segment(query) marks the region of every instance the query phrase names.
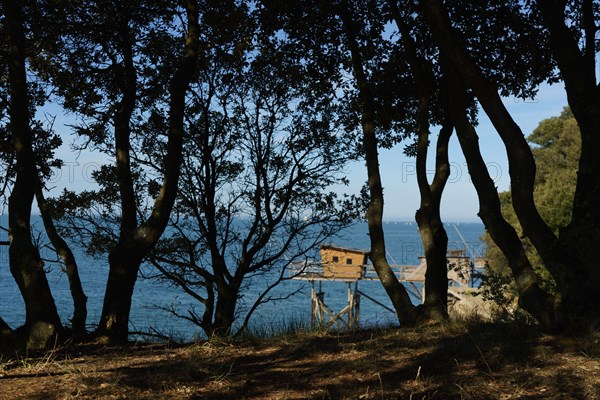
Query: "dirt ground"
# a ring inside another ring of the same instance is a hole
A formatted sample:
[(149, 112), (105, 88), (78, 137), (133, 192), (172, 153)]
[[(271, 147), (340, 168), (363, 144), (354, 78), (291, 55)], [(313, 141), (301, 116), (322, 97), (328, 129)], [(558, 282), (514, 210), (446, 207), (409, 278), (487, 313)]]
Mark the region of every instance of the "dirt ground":
[(0, 399), (354, 399), (600, 399), (600, 332), (582, 338), (544, 335), (533, 328), (494, 324), (464, 323), (437, 327), (376, 330), (334, 334), (300, 334), (272, 339), (214, 340), (182, 346), (139, 343), (118, 347), (96, 343), (56, 349), (41, 356), (0, 360)]

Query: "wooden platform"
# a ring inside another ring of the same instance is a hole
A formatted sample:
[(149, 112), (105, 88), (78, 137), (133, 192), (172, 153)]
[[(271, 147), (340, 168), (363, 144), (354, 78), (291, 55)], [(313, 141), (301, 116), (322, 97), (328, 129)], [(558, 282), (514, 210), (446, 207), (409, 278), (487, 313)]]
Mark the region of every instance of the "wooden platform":
[[(360, 308), (361, 296), (395, 313), (393, 309), (358, 289), (358, 281), (363, 280), (379, 281), (379, 278), (374, 267), (368, 263), (368, 251), (329, 245), (322, 245), (320, 251), (321, 261), (307, 261), (293, 263), (288, 271), (291, 279), (309, 281), (311, 285), (311, 326), (319, 326), (327, 328), (334, 326), (352, 328), (358, 324)], [(466, 255), (466, 250), (450, 250), (447, 255), (448, 265), (448, 280), (449, 292), (471, 286), (474, 271), (482, 269), (485, 263), (483, 259), (472, 259)], [(418, 265), (389, 265), (399, 282), (403, 283), (406, 289), (413, 298), (422, 303), (424, 299), (425, 277), (427, 266), (425, 256), (420, 256)], [(325, 304), (322, 286), (322, 281), (332, 281), (345, 282), (348, 287), (348, 305), (338, 312), (333, 311)], [(314, 287), (318, 281), (318, 290)]]
[[(359, 268), (356, 266), (339, 266), (323, 265), (321, 262), (315, 261), (299, 263), (292, 263), (289, 274), (292, 279), (314, 281), (331, 281), (354, 282), (361, 280), (379, 280), (374, 267), (370, 264), (364, 265)], [(419, 265), (400, 265), (392, 264), (390, 266), (396, 277), (401, 282), (414, 283), (421, 283), (425, 281), (425, 274), (427, 266), (423, 256)], [(459, 285), (468, 286), (472, 275), (470, 258), (466, 257), (452, 257), (448, 256), (449, 263), (455, 267), (447, 272), (449, 281), (454, 282)], [(334, 268), (338, 269), (334, 274), (333, 270)]]
[[(360, 280), (379, 280), (376, 271), (372, 265), (366, 265), (362, 267), (363, 273), (359, 274), (355, 273), (355, 268), (346, 272), (342, 266), (341, 273), (333, 274), (329, 272), (330, 267), (324, 266), (319, 262), (314, 261), (306, 263), (293, 263), (290, 269), (290, 278), (297, 280), (320, 281), (331, 281), (354, 282)], [(425, 269), (414, 265), (389, 265), (399, 281), (406, 282), (424, 282)]]

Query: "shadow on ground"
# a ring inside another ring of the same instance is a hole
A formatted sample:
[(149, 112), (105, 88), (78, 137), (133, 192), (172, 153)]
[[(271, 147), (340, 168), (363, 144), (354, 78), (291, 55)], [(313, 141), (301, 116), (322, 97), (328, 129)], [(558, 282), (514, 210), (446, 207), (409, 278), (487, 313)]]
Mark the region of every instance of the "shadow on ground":
[[(547, 336), (530, 327), (478, 323), (457, 326), (429, 327), (321, 335), (301, 335), (272, 339), (247, 339), (243, 341), (212, 341), (181, 347), (146, 345), (135, 348), (86, 349), (80, 358), (76, 352), (64, 361), (56, 363), (60, 368), (43, 372), (46, 398), (63, 398), (69, 396), (84, 398), (118, 397), (137, 398), (267, 399), (410, 399), (587, 399), (600, 398), (600, 352), (597, 338), (583, 339)], [(32, 374), (17, 367), (4, 373), (0, 386), (27, 387), (27, 383), (39, 382), (41, 373)]]

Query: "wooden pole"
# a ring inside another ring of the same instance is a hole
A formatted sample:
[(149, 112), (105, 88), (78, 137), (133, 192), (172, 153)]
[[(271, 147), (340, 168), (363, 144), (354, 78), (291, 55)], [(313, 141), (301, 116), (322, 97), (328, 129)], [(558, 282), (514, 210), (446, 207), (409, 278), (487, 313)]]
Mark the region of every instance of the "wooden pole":
[(360, 314), (360, 295), (358, 289), (358, 280), (355, 282), (353, 298), (354, 296), (354, 303), (355, 309), (354, 316), (357, 327), (359, 324), (360, 318), (359, 320)]
[(315, 320), (316, 314), (315, 316), (316, 310), (315, 303), (316, 299), (315, 298), (314, 281), (310, 281), (311, 287), (311, 330), (314, 330), (315, 324)]
[(354, 308), (354, 301), (353, 294), (351, 288), (351, 284), (349, 281), (348, 284), (348, 325), (350, 329), (352, 329), (354, 324), (354, 312), (353, 314)]

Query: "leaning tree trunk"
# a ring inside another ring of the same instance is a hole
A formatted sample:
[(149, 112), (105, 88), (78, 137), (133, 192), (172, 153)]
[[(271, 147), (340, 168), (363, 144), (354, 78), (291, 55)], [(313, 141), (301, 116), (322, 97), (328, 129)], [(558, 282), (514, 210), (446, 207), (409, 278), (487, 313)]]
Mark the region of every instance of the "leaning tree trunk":
[(74, 312), (72, 322), (73, 336), (77, 337), (83, 335), (86, 331), (87, 307), (87, 297), (83, 289), (79, 275), (79, 269), (75, 258), (69, 246), (57, 231), (42, 189), (41, 183), (38, 179), (35, 195), (45, 229), (47, 235), (52, 245), (64, 263), (69, 284), (71, 295), (73, 300)]
[(440, 208), (442, 194), (450, 172), (450, 167), (448, 159), (448, 145), (453, 129), (452, 123), (448, 120), (441, 129), (438, 139), (436, 149), (436, 164), (434, 178), (430, 186), (427, 177), (427, 155), (429, 144), (429, 118), (430, 106), (429, 97), (433, 92), (430, 82), (434, 80), (432, 71), (426, 67), (425, 61), (418, 56), (416, 45), (410, 33), (409, 26), (404, 22), (395, 0), (389, 0), (392, 15), (401, 33), (407, 59), (414, 79), (419, 106), (416, 117), (417, 127), (417, 148), (416, 163), (417, 181), (421, 198), (420, 207), (415, 216), (418, 225), (425, 256), (427, 267), (425, 275), (425, 296), (423, 305), (420, 309), (420, 319), (425, 320), (442, 321), (448, 318), (447, 308), (448, 290), (447, 249), (448, 237), (441, 221)]
[[(147, 256), (159, 239), (167, 225), (169, 217), (175, 201), (181, 168), (184, 127), (185, 96), (196, 69), (199, 46), (199, 12), (197, 0), (188, 0), (185, 5), (187, 16), (188, 28), (182, 64), (175, 72), (170, 85), (169, 124), (169, 131), (163, 183), (150, 215), (144, 223), (132, 229), (135, 219), (129, 211), (127, 221), (123, 222), (120, 240), (109, 256), (109, 274), (98, 332), (116, 341), (126, 341), (128, 337), (128, 325), (133, 292), (142, 260)], [(117, 150), (117, 166), (122, 169), (119, 180), (121, 195), (129, 193), (122, 201), (130, 207), (134, 200), (130, 197), (133, 192), (130, 181), (126, 181), (131, 174), (128, 162), (129, 154), (119, 150), (128, 149), (127, 135), (128, 128), (123, 125), (123, 132), (117, 132), (116, 140), (120, 146)]]
[(32, 133), (29, 125), (30, 114), (26, 72), (26, 59), (25, 52), (26, 42), (21, 11), (18, 1), (6, 0), (3, 3), (8, 44), (10, 108), (9, 112), (11, 133), (14, 139), (16, 160), (16, 180), (9, 199), (9, 260), (11, 273), (16, 281), (25, 303), (26, 311), (26, 320), (23, 328), (26, 348), (40, 348), (45, 346), (50, 338), (62, 332), (62, 325), (48, 283), (41, 258), (31, 239), (30, 220), (35, 184), (37, 180), (36, 162), (32, 146)]
[(344, 2), (340, 10), (340, 16), (342, 20), (350, 51), (354, 73), (359, 90), (361, 109), (364, 153), (367, 166), (368, 182), (370, 197), (368, 208), (366, 214), (371, 245), (370, 258), (381, 282), (394, 307), (400, 324), (413, 324), (416, 319), (416, 311), (404, 286), (400, 283), (387, 262), (382, 221), (384, 202), (382, 183), (379, 169), (378, 148), (378, 142), (375, 130), (375, 123), (374, 100), (368, 80), (363, 69), (362, 58), (355, 36), (356, 29), (348, 5)]
[(469, 105), (470, 99), (463, 83), (451, 64), (445, 62), (443, 71), (447, 72), (450, 96), (450, 110), (462, 150), (467, 162), (469, 173), (478, 195), (480, 209), (478, 213), (491, 237), (506, 257), (516, 283), (519, 294), (519, 305), (534, 316), (542, 325), (549, 328), (555, 324), (554, 307), (554, 298), (542, 290), (538, 282), (537, 276), (533, 270), (524, 250), (520, 239), (516, 231), (502, 216), (500, 202), (495, 185), (489, 174), (478, 144), (478, 137), (474, 128), (468, 119), (466, 110)]

